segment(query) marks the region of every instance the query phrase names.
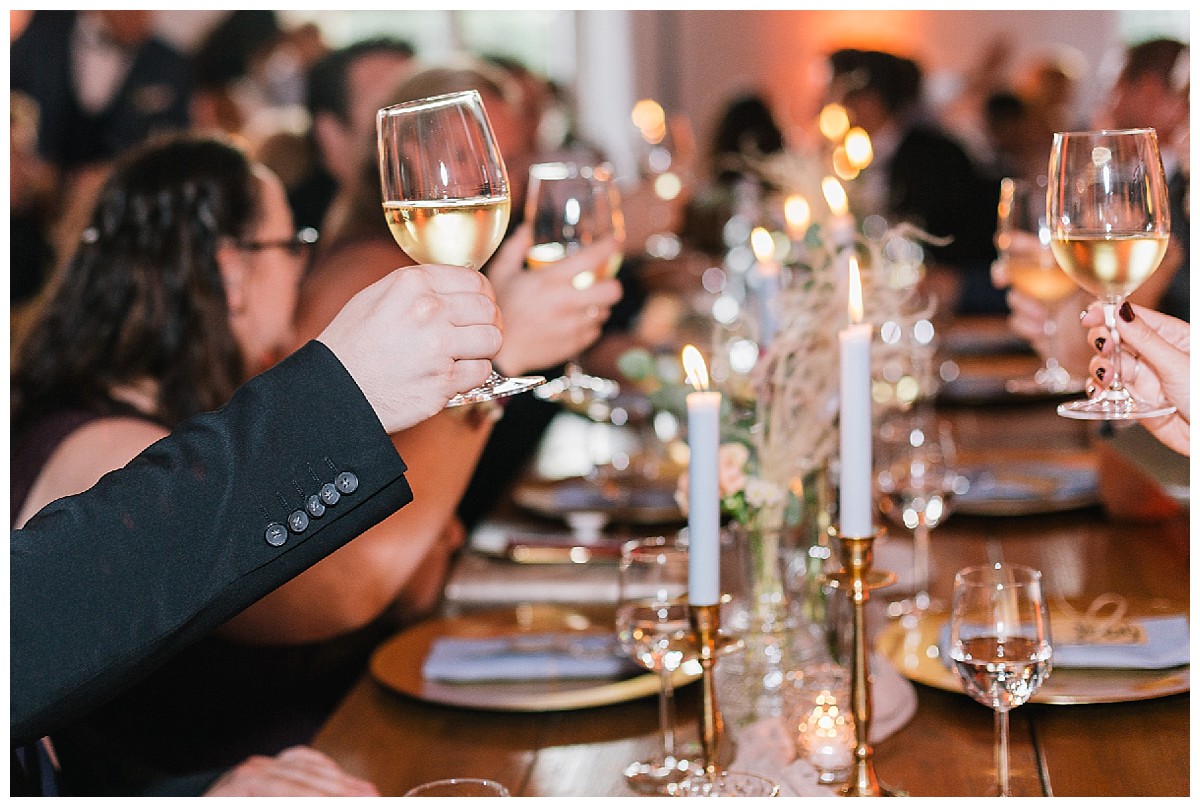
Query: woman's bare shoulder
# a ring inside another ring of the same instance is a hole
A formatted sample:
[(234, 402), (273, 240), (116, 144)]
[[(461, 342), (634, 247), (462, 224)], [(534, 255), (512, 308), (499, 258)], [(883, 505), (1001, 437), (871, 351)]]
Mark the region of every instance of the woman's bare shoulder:
[(100, 417), (75, 430), (60, 443), (41, 470), (15, 524), (19, 525), (47, 504), (60, 498), (82, 492), (93, 486), (105, 473), (122, 467), (149, 446), (170, 432), (164, 427), (139, 417)]

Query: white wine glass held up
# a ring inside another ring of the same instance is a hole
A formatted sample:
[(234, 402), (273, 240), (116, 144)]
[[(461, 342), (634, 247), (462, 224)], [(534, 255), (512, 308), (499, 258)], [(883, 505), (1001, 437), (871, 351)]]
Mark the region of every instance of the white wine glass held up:
[[(531, 229), (532, 243), (527, 255), (527, 264), (530, 270), (536, 271), (556, 262), (605, 237), (614, 236), (620, 243), (624, 238), (624, 226), (619, 193), (610, 168), (606, 165), (590, 165), (565, 162), (537, 163), (531, 167), (526, 203), (525, 218)], [(588, 403), (615, 398), (621, 392), (618, 382), (586, 373), (577, 358), (568, 362), (563, 375), (538, 388), (535, 393), (540, 398), (562, 402), (581, 412), (587, 412)], [(574, 281), (577, 288), (587, 288), (598, 278), (615, 276), (622, 260), (621, 251), (611, 254), (607, 264), (578, 274)]]
[(1049, 621), (1040, 572), (1029, 567), (999, 563), (963, 568), (955, 576), (949, 638), (950, 652), (956, 674), (967, 695), (995, 711), (995, 740), (996, 786), (992, 795), (1013, 796), (1009, 767), (1009, 710), (1026, 703), (1034, 694), (1051, 672), (1052, 646)]
[(1128, 295), (1139, 287), (1158, 267), (1166, 251), (1170, 228), (1167, 185), (1154, 129), (1133, 129), (1055, 133), (1050, 159), (1047, 211), (1051, 235), (1051, 248), (1059, 264), (1076, 283), (1101, 299), (1112, 344), (1112, 370), (1105, 387), (1090, 398), (1061, 404), (1056, 411), (1066, 417), (1103, 420), (1144, 418), (1169, 414), (1176, 409), (1168, 404), (1139, 400), (1124, 387), (1120, 373), (1120, 338), (1117, 313)]
[[(510, 214), (509, 180), (479, 93), (471, 90), (421, 99), (380, 109), (377, 114), (377, 130), (383, 209), (391, 233), (403, 251), (420, 264), (449, 264), (481, 269), (504, 237)], [(486, 401), (531, 389), (544, 381), (541, 377), (506, 378), (494, 372), (482, 385), (452, 398), (447, 406)]]

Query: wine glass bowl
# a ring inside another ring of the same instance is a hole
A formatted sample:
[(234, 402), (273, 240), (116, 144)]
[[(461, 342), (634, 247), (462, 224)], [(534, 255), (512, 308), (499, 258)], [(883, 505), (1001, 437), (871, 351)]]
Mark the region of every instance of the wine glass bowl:
[(1080, 392), (1084, 387), (1083, 379), (1072, 377), (1059, 360), (1061, 353), (1057, 323), (1058, 315), (1066, 301), (1079, 288), (1057, 263), (1050, 246), (1050, 229), (1046, 214), (1046, 188), (1024, 180), (1004, 178), (1001, 183), (995, 240), (998, 256), (993, 268), (993, 275), (1000, 284), (1009, 286), (1044, 305), (1047, 312), (1043, 327), (1046, 343), (1044, 364), (1030, 377), (1010, 379), (1005, 388), (1015, 394), (1051, 394)]
[(875, 476), (879, 510), (892, 523), (913, 531), (912, 580), (910, 587), (896, 588), (901, 597), (888, 603), (887, 613), (894, 617), (939, 608), (928, 593), (930, 575), (929, 560), (930, 531), (940, 525), (951, 513), (956, 497), (966, 492), (969, 483), (956, 469), (956, 450), (949, 426), (933, 417), (922, 408), (895, 415), (880, 428)]
[(1051, 248), (1059, 265), (1079, 286), (1101, 299), (1112, 346), (1112, 367), (1107, 386), (1089, 399), (1061, 404), (1057, 411), (1064, 416), (1083, 419), (1132, 419), (1165, 415), (1175, 411), (1172, 405), (1138, 400), (1123, 384), (1120, 371), (1121, 342), (1116, 313), (1128, 295), (1139, 287), (1158, 267), (1166, 251), (1170, 228), (1167, 185), (1154, 129), (1131, 129), (1055, 133), (1049, 166), (1050, 190), (1047, 207)]
[(639, 793), (666, 795), (668, 785), (683, 781), (700, 769), (694, 762), (676, 755), (673, 708), (673, 675), (686, 660), (699, 656), (689, 617), (688, 596), (688, 556), (686, 548), (661, 536), (626, 542), (622, 547), (619, 569), (619, 590), (616, 621), (616, 632), (622, 650), (642, 666), (660, 675), (659, 713), (662, 751), (656, 758), (633, 762), (623, 771), (629, 786)]
[[(417, 263), (456, 265), (478, 270), (486, 263), (502, 240), (508, 224), (510, 209), (509, 179), (478, 91), (470, 90), (396, 104), (378, 110), (376, 121), (383, 210), (387, 225), (399, 247)], [(489, 400), (527, 390), (545, 381), (539, 377), (505, 378), (494, 372), (482, 386), (453, 397), (447, 406)]]
[[(531, 167), (526, 198), (525, 219), (531, 230), (532, 244), (527, 253), (526, 264), (533, 271), (543, 269), (606, 237), (613, 236), (619, 241), (624, 240), (624, 223), (619, 194), (610, 166), (581, 164), (566, 162), (537, 163)], [(588, 416), (592, 402), (611, 400), (621, 393), (618, 382), (586, 373), (576, 357), (568, 362), (563, 375), (541, 386), (534, 394), (543, 399), (561, 402), (576, 412)], [(598, 279), (616, 276), (622, 259), (621, 252), (614, 251), (605, 265), (579, 273), (573, 281), (577, 288), (586, 288)]]
[(1010, 796), (1008, 741), (1008, 712), (1028, 701), (1050, 674), (1053, 655), (1049, 621), (1040, 572), (1025, 566), (997, 562), (963, 569), (956, 573), (951, 611), (949, 646), (955, 672), (965, 692), (974, 700), (994, 710), (996, 723), (995, 753), (997, 774), (996, 795)]

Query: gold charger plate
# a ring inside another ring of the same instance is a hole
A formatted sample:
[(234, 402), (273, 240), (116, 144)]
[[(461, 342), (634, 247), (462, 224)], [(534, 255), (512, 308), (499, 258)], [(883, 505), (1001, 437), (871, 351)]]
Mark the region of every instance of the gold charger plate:
[[(624, 678), (558, 679), (458, 683), (427, 680), (422, 677), (422, 667), (433, 641), (442, 637), (477, 638), (548, 632), (611, 633), (614, 628), (614, 609), (548, 604), (522, 604), (517, 606), (425, 621), (405, 630), (383, 643), (372, 656), (369, 670), (378, 682), (402, 694), (433, 703), (495, 711), (542, 712), (583, 709), (627, 701), (656, 694), (660, 688), (657, 674), (646, 673)], [(675, 675), (675, 685), (681, 685), (699, 677), (698, 666), (685, 664)]]
[[(1190, 688), (1190, 665), (1159, 670), (1082, 668), (1055, 668), (1029, 702), (1066, 705), (1126, 702), (1149, 699), (1188, 692)], [(912, 681), (948, 691), (964, 692), (955, 674), (944, 662), (938, 653), (938, 634), (949, 615), (944, 612), (933, 612), (920, 617), (912, 630), (908, 629), (898, 620), (890, 621), (876, 638), (875, 652), (889, 661), (902, 674)], [(1159, 603), (1160, 607), (1151, 606), (1130, 611), (1138, 615), (1163, 615), (1182, 612)]]

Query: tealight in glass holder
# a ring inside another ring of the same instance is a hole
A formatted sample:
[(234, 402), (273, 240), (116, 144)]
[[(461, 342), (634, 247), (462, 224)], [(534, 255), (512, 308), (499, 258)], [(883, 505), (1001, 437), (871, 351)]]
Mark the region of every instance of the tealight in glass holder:
[(807, 665), (786, 675), (783, 689), (785, 714), (798, 756), (816, 769), (818, 784), (829, 785), (846, 782), (853, 766), (855, 743), (854, 721), (849, 692), (849, 670), (835, 663), (824, 662)]

